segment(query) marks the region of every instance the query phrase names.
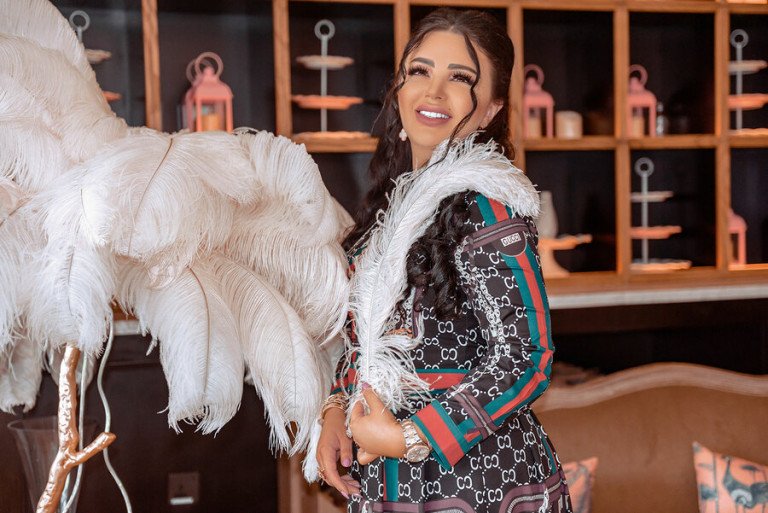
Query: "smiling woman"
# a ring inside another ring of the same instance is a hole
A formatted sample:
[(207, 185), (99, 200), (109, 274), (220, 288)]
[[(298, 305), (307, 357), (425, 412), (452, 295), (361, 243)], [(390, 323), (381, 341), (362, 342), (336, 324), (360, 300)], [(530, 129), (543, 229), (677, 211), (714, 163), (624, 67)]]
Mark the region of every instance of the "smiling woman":
[[(515, 53), (503, 26), (482, 12), (441, 9), (424, 18), (406, 46), (398, 72), (386, 96), (381, 116), (386, 126), (369, 167), (375, 184), (357, 215), (355, 227), (345, 240), (351, 265), (350, 310), (345, 357), (339, 363), (336, 383), (321, 413), (322, 426), (316, 456), (320, 477), (349, 498), (349, 513), (375, 512), (512, 513), (520, 511), (562, 513), (572, 511), (567, 485), (556, 451), (529, 406), (547, 389), (553, 354), (548, 305), (536, 247), (538, 238), (533, 219), (538, 213), (538, 195), (528, 178), (508, 160), (514, 155), (508, 137), (508, 92)], [(337, 472), (337, 463), (350, 469), (345, 475)]]

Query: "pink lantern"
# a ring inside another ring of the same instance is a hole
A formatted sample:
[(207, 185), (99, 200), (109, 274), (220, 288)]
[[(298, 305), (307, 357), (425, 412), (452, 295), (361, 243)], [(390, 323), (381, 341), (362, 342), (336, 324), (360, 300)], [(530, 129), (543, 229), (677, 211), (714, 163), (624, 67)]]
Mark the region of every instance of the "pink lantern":
[[(524, 69), (525, 82), (524, 86), (523, 105), (524, 117), (523, 115), (524, 134), (526, 138), (538, 138), (542, 136), (542, 127), (546, 126), (546, 137), (553, 137), (553, 117), (554, 101), (551, 94), (543, 90), (541, 86), (544, 80), (544, 74), (542, 68), (534, 64), (528, 64)], [(536, 76), (527, 76), (530, 71), (534, 72)], [(544, 111), (544, 116), (542, 113), (542, 108)]]
[[(632, 65), (629, 69), (629, 89), (627, 99), (627, 132), (630, 137), (641, 137), (645, 134), (647, 126), (647, 135), (651, 137), (655, 136), (656, 112), (656, 107), (657, 101), (655, 95), (645, 88), (648, 76), (644, 67), (640, 65)], [(632, 76), (636, 71), (640, 76)], [(647, 115), (643, 112), (647, 109)]]
[(746, 265), (746, 237), (747, 225), (744, 218), (734, 213), (733, 209), (729, 209), (728, 220), (728, 229), (730, 237), (736, 236), (736, 253), (733, 257), (733, 263), (740, 265)]
[[(232, 101), (233, 95), (229, 86), (219, 80), (223, 67), (223, 63), (220, 57), (212, 52), (204, 52), (187, 65), (187, 77), (193, 85), (185, 94), (185, 121), (186, 127), (193, 131), (207, 131), (214, 130), (231, 132), (233, 128), (232, 113)], [(210, 64), (216, 64), (216, 71)], [(206, 60), (208, 65), (201, 68)]]

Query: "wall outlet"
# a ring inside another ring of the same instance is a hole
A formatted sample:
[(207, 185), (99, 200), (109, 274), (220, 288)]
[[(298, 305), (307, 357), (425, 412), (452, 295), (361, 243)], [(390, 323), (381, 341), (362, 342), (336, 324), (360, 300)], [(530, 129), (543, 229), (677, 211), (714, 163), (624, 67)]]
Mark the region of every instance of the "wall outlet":
[(171, 506), (185, 506), (197, 504), (199, 502), (200, 480), (199, 472), (188, 472), (184, 473), (172, 473), (168, 475), (168, 501)]

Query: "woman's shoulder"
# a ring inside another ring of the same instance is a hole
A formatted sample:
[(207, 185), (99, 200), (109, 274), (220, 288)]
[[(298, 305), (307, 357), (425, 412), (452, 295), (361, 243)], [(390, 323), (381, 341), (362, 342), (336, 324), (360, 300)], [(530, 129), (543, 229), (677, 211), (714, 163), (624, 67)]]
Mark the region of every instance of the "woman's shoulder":
[(521, 220), (530, 221), (532, 217), (517, 212), (514, 206), (491, 198), (477, 191), (468, 191), (465, 196), (465, 199), (469, 213), (468, 222), (473, 225), (474, 230), (486, 228), (502, 223), (507, 224)]

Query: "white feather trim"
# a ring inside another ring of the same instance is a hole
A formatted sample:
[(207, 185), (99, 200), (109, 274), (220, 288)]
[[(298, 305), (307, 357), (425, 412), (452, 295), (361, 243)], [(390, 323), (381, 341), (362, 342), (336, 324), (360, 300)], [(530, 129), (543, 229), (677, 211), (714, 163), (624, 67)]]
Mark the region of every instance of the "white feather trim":
[(474, 190), (490, 198), (511, 206), (517, 214), (535, 216), (538, 212), (538, 194), (526, 176), (505, 157), (496, 151), (495, 143), (475, 144), (473, 135), (451, 147), (443, 160), (438, 161), (445, 152), (445, 142), (435, 151), (429, 166), (424, 169), (401, 175), (390, 198), (389, 208), (371, 234), (365, 250), (356, 262), (356, 270), (351, 282), (350, 308), (354, 316), (360, 355), (358, 362), (358, 379), (371, 385), (391, 409), (410, 408), (413, 394), (425, 395), (429, 386), (417, 377), (409, 351), (420, 342), (404, 335), (384, 333), (386, 324), (406, 289), (406, 259), (409, 248), (425, 231), (434, 219), (437, 206), (443, 198), (463, 191)]
[(247, 158), (234, 136), (221, 133), (179, 134), (171, 136), (146, 129), (137, 131), (109, 146), (86, 164), (90, 173), (83, 189), (83, 200), (89, 224), (93, 226), (94, 242), (107, 241), (118, 254), (146, 262), (159, 268), (172, 267), (179, 271), (191, 263), (198, 252), (207, 253), (224, 242), (231, 229), (234, 204), (228, 197), (240, 201), (248, 201), (255, 192), (255, 183), (250, 173)]
[(42, 355), (43, 351), (42, 345), (39, 341), (30, 339), (22, 329), (15, 331), (11, 345), (4, 351), (0, 351), (0, 411), (8, 413), (14, 413), (13, 409), (17, 406), (23, 406), (25, 413), (34, 407), (42, 376), (43, 359)]
[[(317, 413), (330, 382), (318, 350), (307, 334), (299, 317), (281, 295), (262, 278), (244, 266), (215, 253), (211, 258), (211, 270), (220, 284), (227, 303), (233, 310), (241, 340), (242, 348), (253, 383), (264, 403), (271, 429), (270, 444), (291, 454), (306, 448)], [(292, 421), (298, 425), (292, 444), (287, 429)]]
[(199, 424), (197, 429), (205, 433), (218, 431), (233, 417), (239, 407), (242, 395), (244, 363), (238, 340), (237, 324), (219, 289), (217, 278), (204, 263), (183, 271), (177, 279), (162, 290), (151, 290), (149, 278), (145, 269), (126, 260), (121, 266), (118, 298), (123, 309), (136, 315), (144, 332), (150, 331), (154, 340), (159, 339), (161, 361), (169, 388), (168, 422), (178, 433), (180, 420)]

